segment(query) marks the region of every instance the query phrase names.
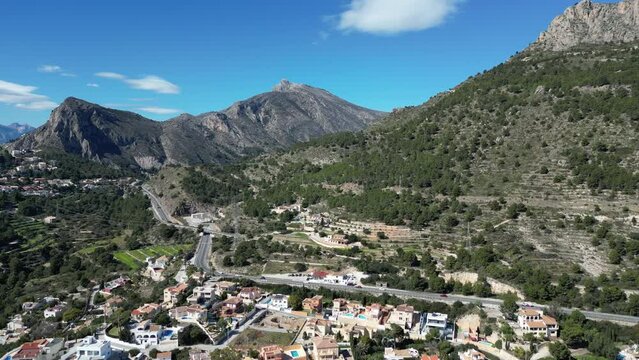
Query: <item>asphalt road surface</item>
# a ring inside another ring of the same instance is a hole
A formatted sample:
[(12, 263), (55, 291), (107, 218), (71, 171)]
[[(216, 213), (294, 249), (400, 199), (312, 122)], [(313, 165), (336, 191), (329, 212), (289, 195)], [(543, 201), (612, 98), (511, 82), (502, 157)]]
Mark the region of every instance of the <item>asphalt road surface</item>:
[(212, 243), (211, 238), (211, 234), (206, 234), (202, 235), (198, 244), (197, 249), (193, 258), (193, 264), (200, 269), (206, 273), (211, 273), (211, 269), (209, 263), (209, 259), (211, 251), (211, 247)]
[[(484, 307), (498, 308), (502, 304), (502, 300), (493, 298), (481, 298), (473, 296), (468, 296), (452, 294), (443, 295), (436, 293), (403, 290), (388, 288), (382, 288), (367, 286), (357, 287), (337, 284), (317, 283), (309, 283), (302, 279), (293, 277), (287, 278), (282, 278), (265, 276), (259, 277), (252, 277), (230, 274), (221, 274), (227, 277), (242, 277), (251, 279), (257, 283), (268, 284), (279, 284), (302, 287), (313, 288), (318, 288), (322, 287), (333, 290), (349, 292), (364, 292), (375, 295), (381, 295), (385, 293), (403, 298), (411, 298), (435, 302), (451, 303), (458, 301), (466, 304), (471, 303), (476, 303), (480, 304)], [(580, 310), (588, 319), (599, 321), (608, 321), (631, 325), (639, 324), (639, 317), (591, 311)], [(545, 308), (545, 305), (526, 302), (532, 307)], [(574, 309), (569, 308), (559, 308), (559, 310), (565, 313), (571, 313)]]

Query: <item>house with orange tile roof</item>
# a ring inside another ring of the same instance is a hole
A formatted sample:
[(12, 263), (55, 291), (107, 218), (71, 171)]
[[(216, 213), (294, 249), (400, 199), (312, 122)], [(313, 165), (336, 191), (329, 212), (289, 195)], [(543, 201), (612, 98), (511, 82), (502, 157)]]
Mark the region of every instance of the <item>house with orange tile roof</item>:
[(439, 359), (438, 355), (433, 355), (423, 354), (420, 359), (421, 360), (439, 360)]
[(312, 340), (313, 348), (312, 356), (314, 360), (339, 360), (339, 347), (336, 341), (333, 337), (317, 337)]
[(238, 297), (242, 299), (245, 304), (250, 304), (254, 303), (262, 297), (262, 292), (260, 288), (254, 287), (243, 287), (238, 294)]
[(281, 346), (275, 345), (269, 345), (261, 348), (259, 352), (259, 360), (283, 360), (284, 358), (284, 354)]
[(559, 328), (558, 322), (552, 317), (545, 315), (543, 311), (541, 310), (530, 308), (522, 308), (517, 312), (518, 323), (524, 334), (529, 333), (535, 334), (537, 336), (547, 338), (554, 338), (558, 336)]
[(152, 303), (150, 304), (145, 304), (139, 308), (135, 309), (131, 312), (131, 316), (134, 320), (139, 321), (149, 318), (153, 316), (163, 309), (162, 308), (161, 305)]
[(185, 292), (189, 286), (185, 283), (179, 283), (178, 285), (170, 287), (164, 289), (163, 299), (165, 304), (172, 306), (176, 305), (178, 302), (178, 296)]
[(25, 343), (19, 349), (11, 358), (21, 360), (46, 360), (53, 359), (58, 352), (62, 350), (63, 344), (62, 339), (52, 339), (40, 339)]
[(394, 324), (399, 326), (406, 330), (412, 329), (415, 323), (417, 318), (417, 314), (414, 309), (414, 307), (406, 304), (400, 304), (391, 312), (386, 324), (390, 325)]
[(302, 303), (302, 306), (304, 310), (312, 312), (318, 312), (318, 313), (322, 311), (322, 306), (323, 296), (319, 295), (317, 295), (310, 298), (305, 298)]

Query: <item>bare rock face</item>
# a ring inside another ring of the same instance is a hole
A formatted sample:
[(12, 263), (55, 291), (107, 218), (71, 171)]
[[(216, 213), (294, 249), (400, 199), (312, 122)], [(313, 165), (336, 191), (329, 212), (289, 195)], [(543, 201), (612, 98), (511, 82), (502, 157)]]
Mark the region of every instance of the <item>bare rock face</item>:
[(577, 4), (567, 9), (564, 13), (553, 20), (548, 28), (530, 48), (555, 51), (563, 51), (581, 44), (596, 44), (628, 42), (639, 40), (639, 0), (626, 0), (616, 3), (595, 3), (590, 0), (582, 0)]
[(49, 149), (80, 155), (89, 159), (136, 166), (145, 169), (158, 168), (166, 164), (176, 164), (229, 163), (241, 157), (255, 154), (259, 152), (280, 149), (330, 133), (361, 130), (382, 118), (385, 113), (364, 108), (350, 103), (324, 90), (283, 80), (271, 91), (236, 103), (222, 111), (205, 113), (197, 116), (184, 114), (164, 122), (157, 122), (143, 117), (135, 113), (110, 109), (75, 98), (68, 98), (57, 108), (53, 110), (47, 123), (31, 133), (9, 144), (9, 149)]

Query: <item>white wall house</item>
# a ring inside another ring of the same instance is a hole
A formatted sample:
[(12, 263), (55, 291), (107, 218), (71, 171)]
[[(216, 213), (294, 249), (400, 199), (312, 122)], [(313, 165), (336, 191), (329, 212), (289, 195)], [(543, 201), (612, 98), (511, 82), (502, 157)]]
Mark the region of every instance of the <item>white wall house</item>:
[(137, 344), (142, 345), (149, 346), (158, 345), (160, 341), (162, 332), (162, 328), (160, 325), (154, 324), (147, 320), (139, 323), (132, 331), (134, 337)]
[(76, 353), (76, 360), (107, 360), (111, 357), (112, 353), (111, 345), (110, 341), (102, 340), (98, 340), (92, 336), (88, 336), (83, 339), (81, 345), (77, 348)]
[(288, 296), (286, 295), (276, 294), (271, 296), (271, 300), (269, 304), (269, 307), (276, 309), (281, 311), (289, 308), (288, 300)]
[(549, 338), (558, 336), (559, 327), (557, 321), (553, 318), (544, 314), (542, 310), (540, 310), (529, 308), (523, 308), (518, 311), (518, 324), (524, 333), (532, 333), (537, 336)]

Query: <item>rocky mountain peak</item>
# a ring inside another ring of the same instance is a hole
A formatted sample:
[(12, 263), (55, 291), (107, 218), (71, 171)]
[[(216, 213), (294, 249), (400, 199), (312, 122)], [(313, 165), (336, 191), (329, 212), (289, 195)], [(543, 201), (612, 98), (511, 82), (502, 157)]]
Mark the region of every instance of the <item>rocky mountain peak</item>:
[(278, 84), (273, 87), (273, 91), (278, 92), (287, 92), (292, 91), (303, 88), (306, 85), (291, 82), (285, 79), (282, 79)]
[(611, 42), (628, 42), (639, 40), (639, 0), (625, 0), (615, 3), (599, 3), (588, 0), (583, 0), (567, 9), (564, 13), (553, 20), (547, 30), (543, 32), (531, 48), (538, 48), (543, 50), (562, 51), (581, 44), (601, 44)]

